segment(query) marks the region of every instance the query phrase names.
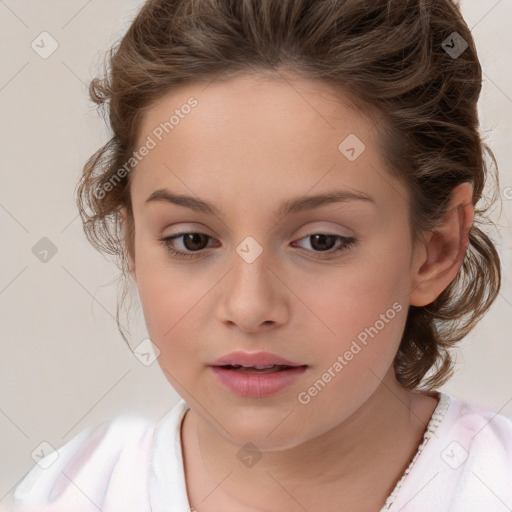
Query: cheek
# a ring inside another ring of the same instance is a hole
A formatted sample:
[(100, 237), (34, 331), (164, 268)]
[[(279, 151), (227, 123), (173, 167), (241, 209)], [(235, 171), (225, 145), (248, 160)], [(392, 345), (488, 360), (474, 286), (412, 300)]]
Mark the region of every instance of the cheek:
[[(322, 415), (327, 422), (339, 422), (360, 406), (362, 402), (372, 395), (389, 372), (399, 346), (406, 320), (408, 305), (397, 275), (394, 271), (388, 271), (383, 278), (383, 270), (388, 266), (376, 264), (372, 267), (364, 266), (350, 274), (341, 271), (323, 282), (310, 283), (309, 287), (301, 288), (305, 302), (314, 305), (313, 309), (318, 319), (308, 313), (296, 330), (306, 334), (312, 361), (315, 365), (314, 371), (301, 390), (298, 399), (300, 411), (307, 410), (310, 418)], [(336, 410), (329, 405), (334, 403), (340, 405)]]
[(407, 267), (409, 256), (407, 241), (401, 237), (394, 237), (389, 234), (374, 242), (365, 252), (361, 252), (343, 267), (333, 268), (332, 272), (312, 276), (300, 281), (300, 286), (294, 289), (309, 309), (298, 332), (310, 332), (309, 339), (322, 339), (322, 354), (317, 354), (326, 368), (319, 368), (320, 373), (334, 363), (339, 355), (347, 354), (346, 378), (364, 380), (362, 373), (369, 369), (382, 376), (393, 360), (398, 349), (406, 321), (408, 306), (408, 280)]
[(166, 271), (155, 267), (148, 267), (145, 271), (138, 273), (137, 285), (146, 324), (150, 335), (154, 337), (154, 341), (164, 344), (170, 343), (173, 339), (177, 339), (176, 333), (185, 328), (189, 328), (208, 289), (203, 281), (190, 279), (190, 273), (186, 276), (177, 272)]
[(181, 372), (192, 371), (193, 363), (205, 363), (199, 357), (201, 353), (198, 345), (205, 339), (204, 322), (209, 310), (214, 307), (209, 296), (209, 292), (219, 280), (218, 274), (205, 272), (194, 276), (186, 265), (181, 266), (171, 262), (166, 257), (164, 248), (159, 255), (159, 249), (141, 249), (137, 254), (137, 286), (146, 325), (150, 339), (160, 350), (159, 362), (167, 371), (177, 375)]
[(335, 361), (339, 355), (347, 354), (346, 358), (353, 367), (373, 367), (376, 363), (384, 369), (385, 361), (392, 361), (399, 344), (405, 323), (407, 311), (406, 295), (389, 274), (387, 281), (376, 284), (375, 280), (380, 274), (375, 275), (367, 269), (364, 274), (347, 276), (341, 275), (337, 278), (332, 276), (324, 286), (317, 282), (309, 290), (303, 289), (296, 294), (303, 296), (303, 302), (312, 305), (311, 309), (314, 315), (309, 312), (303, 316), (302, 325), (298, 328), (298, 332), (308, 332), (311, 340), (321, 340), (322, 352), (317, 354), (317, 360), (328, 366)]
[(408, 278), (406, 267), (408, 253), (402, 253), (398, 256), (396, 250), (390, 251), (376, 247), (368, 250), (366, 255), (359, 255), (342, 267), (333, 267), (330, 272), (312, 274), (295, 281), (297, 283), (294, 287), (298, 295), (323, 322), (325, 331), (334, 331), (338, 335), (353, 335), (355, 330), (372, 324), (396, 302), (400, 303), (405, 310), (407, 306)]
[[(138, 284), (140, 298), (149, 337), (159, 350), (158, 363), (164, 375), (177, 392), (188, 399), (192, 399), (189, 395), (191, 384), (197, 382), (200, 376), (202, 358), (202, 353), (199, 349), (197, 341), (204, 339), (204, 333), (200, 323), (197, 318), (202, 303), (201, 299), (205, 293), (204, 287), (188, 279), (181, 279), (178, 273), (167, 272), (167, 275), (155, 267), (149, 267), (142, 274)], [(169, 275), (174, 276), (171, 280)]]

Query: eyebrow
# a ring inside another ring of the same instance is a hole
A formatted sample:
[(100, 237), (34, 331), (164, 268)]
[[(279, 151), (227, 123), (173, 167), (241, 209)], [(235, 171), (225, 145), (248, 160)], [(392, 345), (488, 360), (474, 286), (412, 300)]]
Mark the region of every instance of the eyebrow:
[[(323, 206), (328, 204), (341, 202), (358, 201), (366, 202), (370, 204), (376, 205), (374, 198), (372, 196), (359, 192), (344, 190), (336, 190), (315, 195), (295, 197), (283, 202), (278, 211), (278, 216), (283, 216)], [(219, 216), (224, 216), (224, 214), (218, 207), (211, 203), (195, 197), (187, 195), (173, 193), (166, 189), (157, 189), (146, 199), (145, 204), (156, 202), (163, 202), (177, 205), (185, 207), (201, 213)]]

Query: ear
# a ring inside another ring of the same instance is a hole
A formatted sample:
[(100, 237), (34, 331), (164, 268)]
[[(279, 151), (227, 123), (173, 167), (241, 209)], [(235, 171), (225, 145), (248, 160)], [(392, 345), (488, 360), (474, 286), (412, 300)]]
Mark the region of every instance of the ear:
[(425, 244), (418, 242), (414, 250), (412, 268), (411, 291), (409, 297), (410, 304), (414, 306), (424, 306), (434, 301), (455, 278), (464, 259), (469, 243), (469, 232), (474, 220), (474, 207), (472, 203), (473, 189), (471, 183), (462, 183), (453, 190), (446, 214), (437, 226), (429, 233)]
[[(127, 216), (127, 212), (126, 207), (122, 206), (119, 211), (121, 220), (121, 229), (122, 235), (125, 239), (128, 229)], [(136, 281), (135, 263), (130, 253), (126, 247), (127, 256), (128, 260), (128, 268), (132, 278)]]

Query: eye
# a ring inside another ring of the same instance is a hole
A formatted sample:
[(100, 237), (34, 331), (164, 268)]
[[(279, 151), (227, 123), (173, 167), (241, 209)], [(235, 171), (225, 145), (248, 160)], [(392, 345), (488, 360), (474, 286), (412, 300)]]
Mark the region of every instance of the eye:
[[(302, 240), (311, 240), (310, 245), (314, 249), (313, 253), (326, 253), (329, 255), (345, 251), (353, 247), (356, 243), (356, 239), (352, 237), (347, 237), (338, 235), (315, 233), (316, 234), (311, 234), (301, 239)], [(336, 241), (341, 242), (336, 247)], [(315, 256), (313, 257), (319, 258), (319, 256)]]
[[(206, 248), (208, 240), (213, 238), (201, 232), (185, 232), (168, 237), (159, 240), (168, 252), (175, 257), (184, 259), (198, 257), (202, 251)], [(352, 237), (347, 237), (339, 235), (323, 234), (318, 233), (309, 235), (300, 240), (311, 239), (312, 253), (326, 253), (328, 255), (348, 250), (355, 245), (356, 239)], [(176, 248), (176, 240), (183, 239), (182, 244), (185, 250)], [(313, 256), (321, 259), (323, 256)], [(340, 243), (336, 247), (336, 242)]]
[[(202, 251), (205, 247), (203, 247), (205, 239), (210, 239), (211, 237), (205, 234), (197, 232), (186, 232), (162, 239), (160, 241), (168, 252), (173, 255), (180, 258), (192, 258), (197, 256), (194, 252)], [(193, 251), (190, 253), (176, 248), (176, 244), (175, 240), (179, 239), (183, 237), (183, 242), (184, 246), (187, 251)]]

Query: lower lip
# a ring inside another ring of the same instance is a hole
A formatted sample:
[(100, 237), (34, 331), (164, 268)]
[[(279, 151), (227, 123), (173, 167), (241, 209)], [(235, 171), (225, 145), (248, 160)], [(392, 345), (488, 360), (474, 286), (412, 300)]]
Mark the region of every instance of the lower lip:
[(226, 369), (222, 367), (212, 366), (211, 368), (217, 379), (228, 389), (238, 395), (249, 397), (263, 397), (275, 394), (293, 383), (303, 375), (307, 368), (306, 366), (294, 367), (296, 368), (270, 373), (264, 373), (260, 374), (254, 373), (250, 374)]

